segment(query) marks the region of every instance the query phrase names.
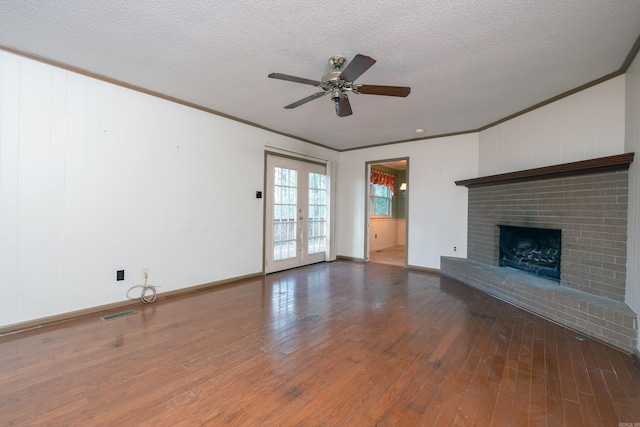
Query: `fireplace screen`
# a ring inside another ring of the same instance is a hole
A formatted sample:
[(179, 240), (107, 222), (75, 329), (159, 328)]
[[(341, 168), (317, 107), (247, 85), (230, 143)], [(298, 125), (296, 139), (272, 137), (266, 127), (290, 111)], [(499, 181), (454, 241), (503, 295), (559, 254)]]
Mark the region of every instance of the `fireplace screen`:
[(505, 226), (500, 224), (500, 246), (499, 265), (517, 268), (542, 277), (560, 280), (561, 236), (561, 230)]

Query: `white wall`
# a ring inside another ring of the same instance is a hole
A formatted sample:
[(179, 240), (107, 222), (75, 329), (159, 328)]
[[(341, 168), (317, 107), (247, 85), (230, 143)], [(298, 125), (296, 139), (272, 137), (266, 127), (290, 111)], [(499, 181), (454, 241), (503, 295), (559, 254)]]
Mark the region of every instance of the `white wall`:
[(388, 248), (398, 245), (398, 219), (394, 218), (374, 218), (370, 218), (370, 251)]
[[(441, 255), (465, 257), (467, 240), (467, 188), (455, 186), (454, 181), (477, 176), (478, 134), (467, 134), (457, 136), (390, 145), (350, 151), (341, 153), (338, 169), (337, 232), (337, 255), (360, 259), (364, 259), (364, 246), (366, 171), (365, 162), (404, 157), (409, 157), (408, 196), (408, 265), (439, 269)], [(453, 253), (454, 245), (458, 250)]]
[(406, 245), (406, 221), (404, 218), (400, 218), (398, 219), (397, 220), (397, 245), (404, 246)]
[(640, 314), (640, 164), (640, 59), (637, 55), (626, 74), (626, 109), (625, 152), (636, 152), (629, 170), (629, 196), (628, 215), (627, 258), (626, 302), (636, 314)]
[(479, 175), (483, 176), (607, 156), (622, 153), (624, 149), (625, 97), (625, 76), (620, 76), (597, 85), (488, 129), (480, 133)]
[[(0, 326), (12, 324), (124, 300), (127, 288), (140, 282), (140, 268), (150, 269), (150, 284), (161, 286), (161, 292), (262, 272), (263, 199), (255, 199), (255, 190), (263, 190), (265, 143), (330, 159), (334, 168), (338, 153), (190, 108), (0, 51)], [(116, 282), (115, 275), (118, 269), (126, 270), (126, 281)]]

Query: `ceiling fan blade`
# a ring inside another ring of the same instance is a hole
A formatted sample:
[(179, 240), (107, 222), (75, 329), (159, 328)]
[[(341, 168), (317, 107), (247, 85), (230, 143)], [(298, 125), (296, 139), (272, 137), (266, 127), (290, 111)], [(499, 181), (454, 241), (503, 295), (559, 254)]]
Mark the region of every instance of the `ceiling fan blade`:
[(352, 111), (349, 100), (345, 95), (344, 97), (335, 100), (335, 103), (336, 113), (339, 117), (343, 117), (348, 116), (352, 114)]
[(364, 94), (383, 95), (390, 96), (405, 97), (410, 94), (411, 88), (409, 87), (388, 86), (372, 85), (359, 85), (357, 87), (358, 93)]
[(316, 93), (304, 98), (297, 101), (284, 107), (286, 109), (292, 109), (311, 101), (320, 97), (326, 94), (328, 92), (318, 92)]
[(306, 84), (314, 86), (320, 86), (321, 82), (320, 81), (303, 78), (284, 74), (278, 73), (272, 73), (267, 76), (271, 78)]
[(346, 81), (351, 82), (355, 80), (371, 67), (377, 61), (370, 57), (361, 54), (357, 54), (340, 74), (339, 78)]

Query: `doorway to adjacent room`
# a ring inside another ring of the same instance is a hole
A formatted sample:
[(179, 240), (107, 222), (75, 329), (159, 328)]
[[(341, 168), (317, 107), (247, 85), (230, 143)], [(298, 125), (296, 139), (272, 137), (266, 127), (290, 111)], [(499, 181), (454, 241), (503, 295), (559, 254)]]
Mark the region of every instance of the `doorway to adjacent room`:
[(391, 264), (406, 267), (408, 263), (407, 257), (408, 237), (408, 221), (409, 185), (408, 181), (409, 159), (405, 158), (371, 161), (366, 163), (365, 248), (365, 262)]

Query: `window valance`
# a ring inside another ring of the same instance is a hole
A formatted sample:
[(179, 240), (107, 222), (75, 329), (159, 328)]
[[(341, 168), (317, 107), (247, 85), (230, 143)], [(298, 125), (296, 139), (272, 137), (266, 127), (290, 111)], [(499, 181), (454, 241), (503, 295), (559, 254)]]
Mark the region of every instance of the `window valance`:
[(395, 190), (395, 180), (396, 176), (390, 173), (372, 169), (370, 177), (370, 183), (385, 186), (389, 188), (394, 198), (396, 197)]

